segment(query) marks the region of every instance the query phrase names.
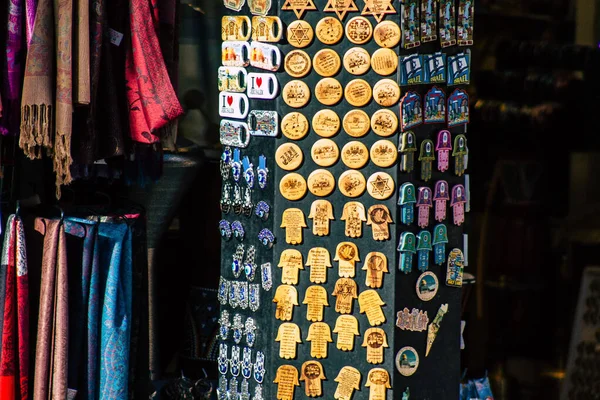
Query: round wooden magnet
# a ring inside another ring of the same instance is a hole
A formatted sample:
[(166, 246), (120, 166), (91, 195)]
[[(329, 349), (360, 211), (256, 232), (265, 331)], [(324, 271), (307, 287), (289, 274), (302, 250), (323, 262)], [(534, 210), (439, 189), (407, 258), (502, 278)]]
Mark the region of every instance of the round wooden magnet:
[(396, 162), (398, 153), (396, 146), (392, 142), (388, 140), (383, 139), (376, 142), (371, 146), (370, 153), (370, 157), (373, 163), (378, 166), (383, 168), (387, 168), (392, 166)]
[(348, 101), (348, 103), (356, 107), (361, 107), (367, 105), (370, 101), (372, 97), (372, 91), (370, 86), (368, 82), (363, 79), (355, 79), (347, 83), (344, 91), (346, 100)]
[(276, 162), (279, 167), (284, 170), (288, 171), (292, 171), (300, 167), (302, 163), (303, 159), (303, 154), (301, 148), (297, 145), (290, 142), (281, 144), (276, 151)]
[(372, 25), (369, 20), (365, 17), (361, 16), (357, 16), (352, 18), (346, 23), (345, 32), (347, 37), (349, 41), (355, 44), (364, 44), (368, 42), (372, 37), (373, 29)]
[(387, 137), (395, 134), (398, 128), (398, 119), (396, 115), (392, 110), (386, 109), (380, 109), (373, 114), (371, 118), (371, 127), (377, 136)]
[(289, 43), (293, 46), (298, 48), (302, 48), (306, 47), (311, 43), (314, 36), (313, 28), (307, 21), (301, 20), (296, 20), (288, 25), (287, 30), (287, 39)]
[(400, 88), (394, 80), (390, 79), (382, 79), (376, 83), (373, 89), (373, 96), (376, 102), (380, 105), (386, 107), (390, 107), (396, 104), (400, 98)]
[(347, 197), (352, 198), (358, 197), (363, 194), (366, 189), (366, 181), (362, 173), (356, 170), (347, 170), (341, 174), (338, 180), (338, 186), (341, 193)]
[(298, 112), (290, 112), (283, 117), (280, 124), (283, 135), (292, 140), (297, 140), (301, 139), (306, 136), (309, 130), (309, 123), (306, 117), (302, 114)]
[(338, 73), (341, 67), (341, 61), (339, 55), (332, 49), (327, 48), (318, 51), (313, 58), (313, 63), (315, 71), (320, 75), (324, 77), (329, 77), (333, 76)]
[(339, 149), (337, 145), (333, 140), (324, 138), (316, 141), (313, 145), (311, 151), (311, 155), (314, 162), (318, 165), (324, 167), (328, 167), (334, 165), (337, 161), (339, 157)]
[(370, 195), (374, 198), (378, 200), (383, 200), (387, 199), (394, 193), (395, 187), (394, 181), (392, 177), (388, 174), (384, 172), (376, 172), (369, 177), (367, 184), (367, 189)]
[(286, 72), (291, 76), (295, 78), (301, 78), (307, 75), (311, 68), (311, 60), (309, 55), (305, 52), (301, 50), (291, 50), (286, 56), (284, 60), (284, 67)]
[(335, 136), (339, 131), (341, 124), (339, 116), (333, 110), (327, 109), (322, 109), (315, 114), (312, 119), (312, 126), (315, 133), (320, 136), (327, 138)]
[(394, 22), (390, 20), (386, 20), (377, 24), (374, 29), (373, 36), (375, 41), (379, 46), (387, 48), (391, 48), (396, 46), (399, 42), (401, 38), (401, 31), (399, 26)]
[(338, 43), (341, 39), (344, 33), (344, 29), (340, 21), (333, 17), (328, 16), (321, 19), (317, 24), (315, 29), (317, 38), (324, 44), (328, 45), (332, 45)]
[(350, 73), (354, 75), (362, 75), (366, 73), (369, 69), (371, 64), (371, 60), (370, 55), (365, 49), (358, 47), (353, 47), (346, 51), (344, 55), (343, 60), (344, 68)]
[(292, 80), (285, 85), (282, 91), (283, 101), (289, 106), (293, 108), (300, 108), (304, 106), (309, 102), (310, 98), (310, 90), (307, 84), (300, 80)]
[(375, 51), (371, 57), (371, 67), (376, 73), (380, 75), (387, 76), (393, 74), (397, 70), (398, 64), (398, 55), (392, 50), (388, 48), (382, 48)]
[(327, 170), (323, 169), (319, 169), (312, 172), (308, 177), (308, 190), (316, 196), (321, 197), (327, 196), (332, 193), (335, 188), (335, 179), (332, 174)]
[(339, 81), (334, 78), (323, 78), (316, 84), (315, 89), (315, 96), (319, 102), (321, 102), (323, 105), (330, 106), (337, 104), (342, 98), (343, 94), (343, 90), (342, 86)]
[(307, 185), (306, 181), (302, 175), (295, 173), (287, 173), (281, 180), (279, 185), (280, 193), (285, 199), (294, 201), (302, 198), (306, 193), (307, 189)]
[(365, 136), (368, 132), (370, 123), (369, 116), (365, 111), (358, 109), (353, 110), (345, 114), (343, 121), (344, 130), (349, 136), (357, 138)]
[(342, 155), (341, 153), (342, 160), (345, 165), (350, 168), (357, 169), (362, 168), (368, 162), (369, 156), (369, 152), (366, 146), (362, 143), (358, 141), (349, 141), (342, 149)]

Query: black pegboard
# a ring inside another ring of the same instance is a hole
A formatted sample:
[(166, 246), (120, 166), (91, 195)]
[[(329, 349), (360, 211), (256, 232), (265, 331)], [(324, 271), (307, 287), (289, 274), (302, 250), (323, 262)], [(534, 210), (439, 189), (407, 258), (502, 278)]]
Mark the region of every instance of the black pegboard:
[[(329, 250), (333, 267), (328, 269), (327, 283), (323, 284), (328, 294), (329, 307), (325, 307), (324, 320), (331, 327), (333, 343), (328, 345), (328, 358), (320, 360), (327, 378), (323, 383), (324, 398), (332, 398), (337, 385), (334, 380), (342, 366), (352, 366), (362, 371), (361, 390), (354, 392), (353, 400), (365, 400), (369, 398), (369, 389), (365, 385), (369, 370), (376, 367), (386, 368), (392, 379), (392, 389), (388, 390), (388, 398), (401, 399), (406, 386), (410, 388), (411, 399), (457, 399), (459, 395), (460, 365), (460, 309), (461, 289), (445, 286), (446, 264), (440, 266), (434, 265), (431, 253), (429, 270), (437, 275), (440, 285), (436, 298), (426, 303), (417, 298), (415, 286), (420, 273), (414, 261), (413, 270), (408, 276), (398, 270), (398, 254), (396, 250), (400, 234), (406, 230), (417, 234), (421, 229), (414, 224), (407, 227), (400, 222), (400, 213), (397, 207), (398, 189), (403, 182), (412, 182), (416, 187), (429, 186), (433, 191), (436, 180), (445, 179), (451, 187), (459, 183), (464, 184), (464, 177), (454, 175), (454, 164), (452, 156), (449, 170), (443, 173), (438, 172), (434, 161), (432, 179), (426, 183), (420, 180), (420, 165), (415, 154), (415, 170), (410, 173), (399, 172), (397, 163), (391, 168), (379, 168), (370, 161), (360, 170), (366, 179), (377, 170), (387, 172), (395, 181), (396, 194), (384, 201), (374, 199), (366, 192), (356, 200), (345, 197), (337, 190), (325, 198), (332, 203), (335, 219), (331, 223), (329, 236), (317, 237), (312, 234), (312, 220), (308, 219), (312, 201), (323, 198), (310, 194), (297, 201), (288, 201), (280, 195), (278, 185), (282, 177), (288, 173), (278, 168), (273, 161), (277, 146), (292, 141), (281, 135), (277, 138), (253, 138), (250, 146), (241, 153), (250, 156), (255, 165), (260, 154), (267, 155), (269, 166), (269, 186), (252, 200), (264, 199), (272, 205), (271, 216), (266, 223), (257, 220), (254, 216), (249, 219), (242, 217), (248, 238), (247, 244), (256, 243), (259, 254), (258, 263), (271, 262), (273, 271), (273, 290), (262, 293), (261, 308), (254, 316), (258, 320), (260, 333), (256, 348), (263, 348), (267, 361), (267, 372), (263, 386), (265, 399), (276, 399), (277, 385), (272, 383), (278, 367), (285, 364), (293, 365), (299, 370), (303, 362), (310, 359), (310, 342), (305, 341), (310, 323), (306, 318), (306, 305), (302, 304), (306, 288), (312, 284), (309, 280), (310, 266), (300, 271), (297, 288), (299, 305), (295, 307), (292, 322), (300, 327), (302, 343), (298, 345), (296, 360), (283, 360), (278, 357), (279, 345), (275, 340), (277, 329), (282, 322), (275, 319), (275, 305), (272, 300), (276, 287), (281, 284), (281, 269), (277, 267), (281, 251), (291, 248), (301, 251), (304, 264), (311, 247), (325, 247)], [(358, 246), (360, 259), (356, 266), (356, 282), (360, 293), (367, 288), (365, 284), (365, 272), (361, 270), (366, 256), (370, 251), (380, 251), (387, 255), (389, 273), (385, 275), (383, 288), (376, 290), (386, 304), (383, 309), (387, 322), (379, 327), (386, 331), (389, 346), (384, 353), (384, 363), (378, 366), (366, 363), (366, 349), (361, 346), (365, 332), (370, 326), (365, 314), (360, 314), (357, 300), (353, 305), (353, 315), (358, 319), (361, 335), (355, 338), (354, 351), (344, 352), (336, 348), (337, 335), (332, 332), (337, 318), (333, 293), (339, 264), (333, 260), (337, 243), (349, 240)], [(378, 243), (372, 239), (370, 227), (363, 223), (363, 237), (356, 239), (347, 238), (344, 233), (345, 222), (340, 220), (344, 204), (349, 201), (361, 201), (367, 210), (373, 204), (385, 204), (393, 214), (394, 222), (390, 227), (390, 240)], [(432, 322), (441, 304), (449, 304), (449, 311), (444, 318), (439, 334), (428, 357), (425, 356), (427, 332), (402, 331), (395, 326), (397, 311), (405, 307), (426, 310)], [(289, 108), (280, 96), (273, 101), (251, 100), (251, 109), (276, 109), (281, 120), (288, 112), (299, 111), (310, 121), (316, 112), (325, 108), (334, 109), (341, 121), (347, 112), (355, 108), (344, 99), (334, 106), (323, 106), (314, 95), (315, 84), (322, 78), (313, 70), (302, 79), (311, 89), (311, 99), (308, 105), (300, 109)], [(285, 230), (280, 228), (283, 210), (294, 207), (303, 211), (308, 227), (303, 230), (303, 243), (299, 245), (285, 244)], [(413, 346), (419, 354), (420, 362), (418, 370), (411, 377), (403, 377), (397, 372), (394, 361), (397, 351), (404, 346)], [(306, 178), (313, 170), (323, 168), (314, 163), (310, 155), (312, 144), (321, 138), (311, 129), (303, 139), (294, 141), (303, 151), (304, 161), (296, 171)], [(446, 255), (453, 248), (463, 249), (464, 226), (458, 227), (452, 223), (452, 210), (448, 205), (446, 223), (449, 241), (446, 246)], [(270, 14), (280, 16), (283, 22), (284, 36), (278, 45), (283, 57), (294, 48), (285, 41), (285, 32), (288, 24), (298, 19), (293, 11), (281, 11), (281, 3), (273, 2)], [(380, 76), (371, 69), (362, 76), (351, 75), (342, 66), (335, 78), (343, 85), (356, 78), (365, 79), (372, 86), (382, 78), (391, 78), (399, 82), (400, 73), (390, 76)], [(418, 144), (427, 137), (435, 143), (439, 130), (446, 129), (446, 124), (430, 124), (413, 128)], [(376, 141), (382, 139), (371, 131), (360, 139), (352, 138), (341, 129), (333, 138), (340, 150), (349, 140), (359, 140), (369, 148)], [(256, 234), (264, 227), (272, 229), (278, 239), (272, 250), (265, 250), (255, 242)], [(380, 47), (371, 39), (366, 45), (354, 45), (345, 37), (337, 44), (331, 47), (342, 57), (348, 49), (356, 46), (364, 48), (371, 54)], [(222, 272), (225, 278), (232, 279), (230, 266), (236, 243), (232, 241), (223, 244)], [(305, 12), (302, 18), (314, 27), (321, 18), (336, 14), (323, 12), (325, 2), (315, 2), (318, 10)], [(439, 40), (409, 51), (398, 46), (392, 49), (400, 55), (419, 53), (430, 54), (440, 50)], [(311, 44), (303, 50), (312, 58), (317, 51), (325, 47), (315, 36)], [(347, 168), (340, 159), (336, 164), (327, 168), (337, 179)], [(282, 67), (277, 74), (280, 90), (293, 78), (286, 74)], [(407, 90), (416, 91), (423, 96), (433, 85), (401, 87), (403, 93)], [(362, 109), (370, 115), (382, 107), (373, 100)], [(393, 2), (398, 14), (386, 15), (385, 19), (394, 21), (400, 25), (400, 4)], [(306, 398), (302, 381), (295, 391), (295, 399)], [(432, 210), (427, 230), (431, 232), (436, 223)], [(465, 126), (448, 129), (454, 134), (466, 133)], [(343, 26), (351, 18), (361, 13), (349, 12), (342, 22)], [(449, 55), (465, 49), (454, 47), (443, 51)], [(397, 144), (399, 132), (387, 138)], [(453, 89), (440, 84), (448, 97)], [(399, 103), (390, 108), (399, 116)], [(374, 28), (377, 23), (373, 17), (367, 16)], [(267, 72), (248, 67), (248, 72)], [(362, 9), (362, 0), (357, 0), (357, 6)], [(245, 6), (241, 13), (249, 14)], [(254, 314), (247, 310), (246, 315)]]

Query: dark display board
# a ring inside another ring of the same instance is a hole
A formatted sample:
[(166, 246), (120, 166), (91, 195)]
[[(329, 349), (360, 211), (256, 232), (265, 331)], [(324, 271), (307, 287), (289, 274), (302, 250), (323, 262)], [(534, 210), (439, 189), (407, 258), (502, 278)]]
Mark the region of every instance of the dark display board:
[[(450, 189), (457, 184), (465, 184), (465, 177), (454, 174), (455, 158), (450, 155), (449, 169), (442, 173), (437, 170), (437, 161), (433, 162), (432, 178), (425, 183), (421, 178), (421, 164), (418, 160), (420, 142), (428, 138), (436, 143), (439, 130), (447, 129), (453, 134), (466, 133), (465, 125), (448, 129), (445, 123), (420, 125), (411, 129), (416, 137), (415, 169), (409, 173), (399, 171), (400, 153), (396, 163), (388, 168), (378, 167), (370, 160), (359, 170), (367, 181), (375, 172), (385, 172), (393, 179), (395, 188), (391, 197), (378, 201), (366, 191), (357, 198), (348, 198), (337, 188), (340, 175), (349, 169), (342, 161), (342, 154), (334, 165), (327, 167), (318, 166), (311, 157), (312, 144), (322, 138), (311, 128), (306, 136), (294, 141), (280, 133), (277, 138), (253, 137), (241, 154), (249, 156), (256, 167), (259, 155), (264, 154), (268, 161), (269, 176), (267, 188), (253, 190), (253, 203), (264, 199), (272, 207), (267, 221), (261, 221), (253, 213), (251, 217), (238, 216), (231, 212), (222, 216), (227, 221), (240, 220), (245, 227), (246, 238), (242, 243), (233, 239), (223, 242), (221, 271), (224, 280), (245, 280), (244, 273), (237, 279), (233, 277), (231, 267), (232, 257), (239, 243), (256, 246), (258, 271), (254, 283), (260, 283), (260, 264), (271, 262), (273, 286), (269, 291), (261, 290), (261, 305), (257, 311), (233, 309), (227, 305), (221, 306), (232, 316), (237, 313), (256, 320), (258, 337), (253, 349), (264, 352), (266, 368), (262, 394), (264, 399), (277, 399), (277, 383), (273, 383), (278, 369), (282, 365), (295, 366), (300, 380), (302, 363), (316, 358), (311, 357), (311, 342), (306, 339), (312, 321), (306, 320), (307, 306), (303, 302), (307, 287), (314, 285), (309, 279), (311, 266), (306, 266), (309, 251), (317, 246), (329, 250), (331, 267), (327, 269), (327, 281), (318, 285), (326, 289), (328, 306), (324, 308), (323, 322), (329, 325), (332, 342), (327, 345), (328, 356), (318, 360), (323, 367), (322, 398), (333, 398), (338, 384), (335, 380), (342, 368), (349, 365), (361, 372), (359, 390), (353, 391), (352, 400), (369, 400), (370, 388), (366, 387), (369, 371), (375, 367), (387, 370), (391, 379), (386, 398), (401, 400), (406, 389), (410, 389), (410, 399), (458, 399), (460, 375), (460, 310), (461, 288), (446, 286), (446, 257), (453, 248), (463, 249), (464, 226), (453, 225), (452, 209), (448, 200), (445, 224), (448, 234), (443, 265), (435, 265), (433, 251), (430, 255), (429, 270), (437, 276), (440, 288), (434, 298), (426, 302), (419, 299), (416, 292), (417, 281), (422, 272), (417, 269), (418, 254), (414, 254), (411, 273), (406, 274), (398, 268), (400, 256), (397, 250), (401, 233), (408, 231), (417, 234), (424, 229), (417, 226), (417, 207), (414, 208), (415, 220), (410, 226), (401, 222), (398, 190), (403, 183), (410, 182), (417, 188), (426, 186), (434, 190), (435, 182), (442, 179), (447, 181)], [(363, 345), (366, 330), (372, 327), (365, 313), (361, 313), (357, 299), (353, 300), (351, 315), (357, 318), (359, 335), (355, 336), (353, 351), (342, 351), (336, 347), (338, 336), (334, 331), (339, 314), (335, 309), (336, 298), (333, 294), (338, 277), (338, 261), (334, 260), (339, 242), (353, 242), (358, 249), (354, 280), (358, 287), (358, 294), (372, 288), (366, 286), (366, 271), (362, 270), (367, 253), (382, 252), (386, 255), (388, 272), (384, 274), (382, 287), (374, 289), (385, 304), (382, 308), (386, 322), (376, 327), (385, 330), (387, 338), (383, 364), (367, 363), (367, 349)], [(301, 112), (311, 124), (312, 116), (322, 109), (332, 109), (342, 121), (345, 114), (355, 108), (345, 98), (333, 106), (325, 106), (315, 97), (315, 87), (322, 78), (313, 67), (304, 78), (291, 78), (282, 67), (285, 55), (296, 48), (287, 42), (285, 33), (287, 26), (298, 19), (293, 11), (281, 11), (281, 1), (272, 4), (269, 14), (279, 16), (283, 23), (284, 36), (277, 45), (281, 52), (282, 66), (276, 74), (280, 92), (290, 80), (300, 79), (309, 86), (311, 94), (309, 103), (301, 108), (290, 108), (280, 96), (272, 100), (250, 100), (250, 108), (256, 110), (277, 110), (280, 120), (290, 112)], [(344, 206), (348, 201), (359, 201), (367, 211), (372, 205), (383, 204), (390, 210), (393, 223), (389, 225), (389, 240), (374, 241), (371, 227), (363, 221), (361, 238), (350, 238), (345, 235), (345, 221), (341, 220)], [(295, 287), (298, 293), (298, 305), (294, 307), (291, 322), (275, 319), (277, 305), (273, 300), (277, 287), (282, 284), (282, 269), (278, 267), (281, 255), (288, 248), (301, 252), (304, 269), (299, 270), (299, 280)], [(308, 180), (309, 175), (317, 169), (326, 169), (335, 177), (336, 189), (327, 197), (317, 197), (309, 191), (299, 200), (288, 200), (281, 195), (279, 185), (282, 178), (290, 172), (298, 173)], [(415, 332), (396, 327), (397, 312), (406, 308), (426, 311), (431, 324), (442, 304), (448, 304), (448, 309), (430, 353), (426, 356), (427, 331)], [(308, 219), (313, 201), (325, 198), (332, 204), (333, 217), (328, 236), (315, 236), (312, 231), (313, 219)], [(290, 322), (298, 326), (301, 340), (296, 349), (296, 357), (290, 361), (279, 357), (280, 342), (275, 341), (280, 324)], [(351, 43), (345, 34), (337, 44), (326, 46), (315, 35), (310, 45), (301, 49), (313, 59), (316, 52), (325, 48), (333, 48), (342, 60), (347, 50), (359, 46), (372, 54), (381, 47), (373, 40), (361, 45)], [(302, 230), (302, 244), (286, 244), (286, 229), (282, 227), (282, 214), (292, 207), (302, 211), (306, 225)], [(295, 171), (284, 171), (274, 163), (279, 146), (291, 142), (299, 146), (303, 154), (303, 163)], [(370, 149), (377, 140), (388, 139), (398, 146), (401, 133), (399, 128), (391, 137), (377, 136), (371, 129), (364, 137), (352, 138), (342, 128), (331, 138), (341, 151), (349, 141), (357, 140)], [(419, 355), (418, 369), (410, 376), (402, 376), (396, 368), (395, 359), (399, 350), (407, 345), (413, 347)], [(358, 78), (366, 80), (372, 88), (381, 79), (390, 78), (399, 83), (401, 67), (391, 76), (381, 76), (371, 68), (361, 76), (352, 75), (342, 66), (334, 76), (344, 88), (351, 80)], [(337, 17), (334, 12), (324, 12), (326, 1), (316, 1), (316, 10), (304, 12), (301, 19), (308, 22), (314, 29), (319, 21), (326, 16)], [(439, 39), (407, 51), (399, 44), (391, 49), (400, 56), (417, 53), (430, 54), (441, 50)], [(267, 249), (257, 241), (258, 231), (266, 227), (275, 234), (276, 240), (272, 249)], [(422, 96), (435, 85), (401, 86), (402, 93), (411, 89)], [(384, 19), (394, 21), (400, 26), (400, 2), (394, 1), (395, 14), (387, 14)], [(359, 15), (364, 6), (363, 0), (356, 0), (359, 11), (349, 12), (341, 22), (345, 26), (348, 20)], [(361, 108), (370, 116), (382, 107), (373, 100)], [(305, 399), (305, 381), (295, 388), (294, 399)], [(438, 223), (434, 218), (435, 204), (430, 212), (429, 223), (425, 230), (431, 232)], [(454, 54), (465, 49), (454, 46), (442, 50), (447, 54)], [(231, 10), (231, 15), (251, 15), (245, 5), (238, 14)], [(399, 118), (399, 102), (388, 108)], [(448, 97), (453, 89), (437, 83)], [(250, 378), (250, 394), (254, 395), (255, 380)], [(378, 24), (373, 16), (366, 16), (374, 28)], [(269, 72), (248, 66), (247, 72)], [(230, 351), (233, 343), (230, 332), (227, 342)]]

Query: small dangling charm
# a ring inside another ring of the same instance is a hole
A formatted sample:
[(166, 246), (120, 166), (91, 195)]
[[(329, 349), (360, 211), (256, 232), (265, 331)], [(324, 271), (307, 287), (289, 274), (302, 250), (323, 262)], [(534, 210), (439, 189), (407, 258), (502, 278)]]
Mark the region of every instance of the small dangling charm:
[(257, 169), (257, 176), (258, 184), (261, 189), (265, 189), (268, 179), (268, 169), (266, 166), (266, 158), (264, 155), (260, 155), (259, 158), (259, 165)]
[(413, 256), (416, 252), (415, 247), (416, 243), (416, 239), (414, 234), (410, 232), (402, 232), (399, 245), (397, 249), (401, 255), (399, 263), (399, 270), (405, 273), (405, 274), (409, 274), (412, 270), (412, 264)]
[(462, 176), (466, 169), (466, 160), (468, 156), (467, 140), (464, 134), (460, 134), (455, 137), (454, 142), (454, 149), (452, 154), (455, 159), (455, 174), (458, 176)]
[(228, 350), (228, 345), (224, 343), (220, 343), (219, 347), (218, 364), (219, 373), (222, 375), (226, 375), (228, 370), (228, 360), (227, 356)]
[(233, 318), (233, 322), (231, 326), (233, 330), (233, 339), (235, 343), (235, 344), (239, 344), (241, 342), (244, 332), (244, 326), (242, 322), (242, 316), (239, 314), (235, 314)]
[(256, 249), (254, 245), (250, 245), (246, 253), (246, 257), (244, 265), (244, 271), (247, 279), (250, 283), (254, 280), (257, 267), (255, 261), (255, 257)]
[(446, 205), (448, 200), (450, 200), (448, 187), (448, 183), (444, 180), (441, 180), (436, 183), (435, 188), (434, 196), (435, 206), (435, 218), (438, 222), (442, 222), (446, 217)]
[[(241, 364), (240, 355), (240, 347), (238, 346), (232, 346), (231, 351), (230, 367), (230, 371), (233, 377), (235, 377), (239, 376), (240, 370), (240, 362)], [(231, 390), (231, 386), (230, 384), (230, 388)]]
[(242, 267), (242, 263), (244, 255), (245, 250), (243, 244), (239, 244), (237, 247), (236, 251), (233, 256), (232, 269), (233, 274), (235, 278), (237, 278), (241, 275)]
[(462, 184), (458, 184), (453, 187), (452, 192), (451, 206), (453, 209), (453, 220), (454, 224), (460, 226), (465, 220), (465, 208), (466, 198), (465, 189)]
[(234, 213), (238, 215), (242, 213), (242, 194), (241, 190), (242, 190), (239, 184), (235, 184), (233, 191), (234, 192), (232, 204)]
[(226, 310), (222, 310), (221, 315), (218, 322), (220, 326), (219, 331), (220, 336), (221, 340), (227, 340), (229, 331), (231, 324), (229, 320), (229, 312)]
[(252, 164), (247, 156), (245, 156), (242, 161), (242, 163), (244, 171), (244, 178), (248, 186), (248, 188), (253, 189), (255, 181), (255, 175), (253, 167), (253, 164)]
[(426, 228), (429, 223), (430, 210), (433, 204), (432, 197), (432, 190), (428, 187), (420, 187), (418, 190), (417, 204), (418, 212), (418, 226), (422, 228)]
[(219, 227), (220, 233), (222, 238), (227, 241), (231, 239), (232, 235), (232, 227), (228, 220), (221, 220), (219, 223)]
[(233, 180), (237, 183), (238, 183), (241, 177), (242, 170), (242, 166), (240, 158), (240, 150), (236, 147), (233, 152), (233, 158), (231, 164), (231, 169), (233, 177)]
[(244, 379), (244, 383), (245, 381), (247, 385), (247, 379), (250, 379), (252, 375), (252, 369), (251, 354), (252, 350), (248, 347), (244, 347), (243, 351), (242, 362), (242, 375)]
[(220, 204), (220, 208), (222, 212), (222, 213), (227, 214), (230, 212), (232, 205), (231, 195), (232, 189), (232, 185), (228, 182), (226, 182), (223, 186), (221, 199)]
[(420, 154), (418, 159), (421, 163), (421, 179), (427, 182), (431, 179), (432, 175), (432, 165), (435, 160), (434, 144), (430, 139), (426, 139), (421, 142), (420, 149)]
[(248, 187), (246, 187), (244, 193), (244, 201), (242, 207), (243, 214), (247, 217), (250, 217), (254, 208), (251, 197), (251, 189)]
[(250, 317), (246, 319), (245, 326), (246, 341), (249, 347), (253, 347), (256, 339), (256, 335), (255, 333), (257, 329), (257, 327), (253, 318), (251, 317)]
[(231, 147), (227, 146), (226, 146), (223, 151), (220, 161), (220, 172), (223, 180), (228, 180), (230, 176), (231, 168), (231, 164), (233, 159), (232, 156), (232, 151)]
[(433, 233), (434, 237), (432, 242), (434, 251), (435, 263), (437, 265), (442, 265), (445, 261), (445, 244), (448, 243), (447, 229), (444, 224), (439, 224), (434, 227)]

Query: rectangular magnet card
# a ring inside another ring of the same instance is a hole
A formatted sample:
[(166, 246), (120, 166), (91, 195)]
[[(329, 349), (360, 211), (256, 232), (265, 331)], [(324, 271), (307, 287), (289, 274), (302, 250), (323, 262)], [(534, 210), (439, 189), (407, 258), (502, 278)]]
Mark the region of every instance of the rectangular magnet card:
[(414, 54), (406, 56), (401, 56), (400, 58), (401, 70), (400, 85), (403, 86), (420, 84), (424, 83), (424, 75), (423, 60), (421, 55), (417, 54)]
[(421, 0), (421, 41), (424, 43), (437, 40), (437, 16), (438, 0)]
[(401, 2), (402, 41), (402, 47), (406, 49), (414, 48), (420, 46), (421, 43), (420, 38), (420, 20), (419, 15), (420, 13), (418, 0), (405, 0)]
[(446, 54), (440, 52), (432, 54), (427, 54), (422, 56), (423, 60), (424, 74), (424, 83), (428, 84), (441, 83), (446, 82)]
[(440, 0), (439, 12), (440, 16), (439, 21), (439, 26), (441, 46), (443, 48), (456, 45), (456, 20), (454, 0)]
[(473, 36), (474, 14), (474, 0), (459, 0), (458, 18), (457, 31), (458, 40), (457, 41), (459, 46), (469, 46), (473, 45)]
[(462, 85), (463, 84), (468, 85), (470, 82), (470, 52), (468, 49), (467, 52), (457, 54), (452, 56), (448, 56), (448, 75), (447, 79), (448, 83), (448, 86)]

